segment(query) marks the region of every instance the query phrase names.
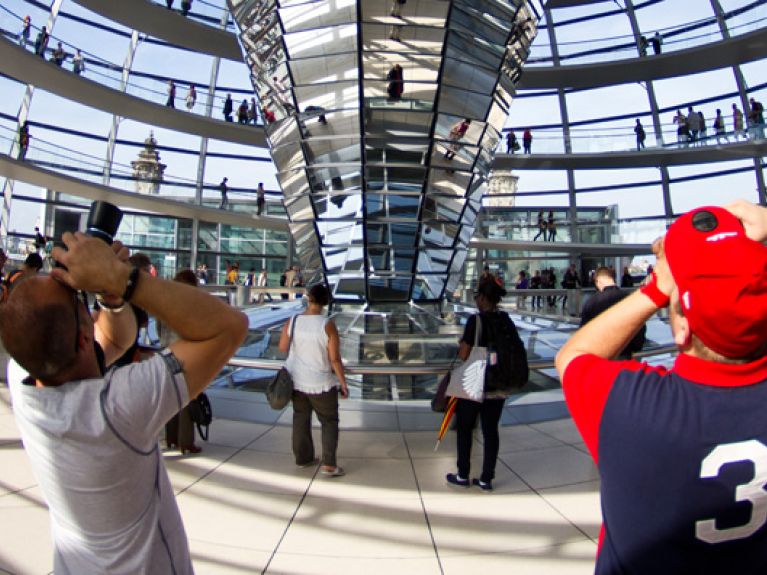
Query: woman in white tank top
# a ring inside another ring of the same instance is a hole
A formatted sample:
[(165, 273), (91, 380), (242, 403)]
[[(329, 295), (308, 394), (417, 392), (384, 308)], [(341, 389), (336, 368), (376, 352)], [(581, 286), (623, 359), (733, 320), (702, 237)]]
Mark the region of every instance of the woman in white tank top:
[[(329, 292), (324, 285), (318, 284), (309, 289), (307, 296), (308, 306), (305, 312), (286, 322), (281, 333), (279, 349), (288, 355), (285, 365), (294, 381), (293, 404), (293, 426), (292, 443), (296, 464), (303, 467), (317, 464), (311, 432), (311, 413), (315, 411), (321, 424), (322, 444), (322, 474), (331, 477), (341, 476), (345, 471), (335, 463), (338, 440), (338, 401), (339, 387), (342, 398), (349, 397), (341, 359), (338, 331), (333, 321), (325, 317), (322, 309), (329, 303)], [(292, 344), (289, 351), (291, 325), (295, 325)]]

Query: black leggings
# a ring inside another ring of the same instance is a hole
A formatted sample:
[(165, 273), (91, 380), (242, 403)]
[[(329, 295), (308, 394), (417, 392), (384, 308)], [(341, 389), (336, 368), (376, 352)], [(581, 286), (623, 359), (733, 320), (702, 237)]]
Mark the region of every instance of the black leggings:
[(499, 447), (499, 436), (498, 427), (506, 399), (486, 399), (480, 403), (468, 400), (459, 399), (455, 410), (457, 434), (457, 447), (458, 457), (457, 462), (458, 474), (463, 478), (469, 478), (473, 437), (473, 430), (479, 416), (484, 441), (483, 466), (480, 480), (484, 482), (492, 481), (495, 475), (495, 469)]

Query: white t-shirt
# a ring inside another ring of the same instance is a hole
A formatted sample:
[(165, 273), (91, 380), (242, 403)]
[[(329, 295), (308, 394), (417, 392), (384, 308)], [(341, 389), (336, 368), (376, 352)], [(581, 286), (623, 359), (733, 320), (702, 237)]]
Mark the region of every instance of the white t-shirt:
[(193, 573), (185, 531), (157, 441), (159, 432), (166, 422), (189, 401), (187, 387), (179, 364), (168, 349), (151, 359), (109, 371), (104, 378), (75, 381), (56, 387), (40, 388), (22, 383), (27, 373), (13, 361), (9, 362), (8, 377), (16, 420), (35, 473), (49, 506), (54, 547), (54, 571), (55, 575), (140, 574), (164, 574), (187, 575)]
[[(328, 343), (329, 339), (325, 329), (328, 319), (321, 315), (298, 315), (295, 319), (295, 333), (290, 351), (285, 366), (291, 375), (294, 383), (294, 389), (309, 394), (318, 394), (331, 390), (339, 385), (332, 368), (328, 355)], [(292, 319), (287, 330), (289, 334), (292, 323)]]

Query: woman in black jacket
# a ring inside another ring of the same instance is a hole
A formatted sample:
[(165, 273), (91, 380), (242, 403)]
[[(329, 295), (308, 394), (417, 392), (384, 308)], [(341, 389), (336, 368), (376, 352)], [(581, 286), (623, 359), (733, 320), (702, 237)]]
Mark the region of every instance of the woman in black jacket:
[[(528, 380), (528, 369), (526, 353), (523, 343), (512, 320), (507, 313), (496, 308), (506, 291), (498, 281), (483, 281), (474, 295), (481, 322), (478, 346), (488, 348), (487, 368), (485, 373), (483, 402), (477, 402), (465, 399), (458, 399), (455, 411), (457, 436), (457, 462), (458, 472), (447, 474), (446, 479), (449, 484), (461, 487), (468, 487), (473, 484), (486, 491), (491, 491), (499, 448), (499, 423), (506, 399), (514, 389), (522, 386)], [(479, 416), (484, 442), (483, 465), (480, 477), (470, 481), (470, 465), (473, 430)], [(468, 319), (460, 344), (458, 356), (465, 361), (469, 356), (475, 341), (476, 315)]]

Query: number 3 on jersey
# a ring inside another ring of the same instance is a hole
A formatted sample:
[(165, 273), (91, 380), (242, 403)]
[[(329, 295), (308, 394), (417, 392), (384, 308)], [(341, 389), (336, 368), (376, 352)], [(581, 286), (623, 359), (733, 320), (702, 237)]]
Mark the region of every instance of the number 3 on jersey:
[(754, 466), (754, 477), (750, 482), (738, 485), (734, 494), (736, 502), (750, 502), (752, 507), (750, 519), (746, 524), (725, 529), (717, 529), (715, 518), (696, 521), (696, 537), (703, 541), (713, 544), (749, 537), (761, 528), (767, 523), (767, 492), (764, 488), (767, 484), (767, 446), (757, 440), (749, 440), (741, 442), (719, 445), (702, 461), (700, 475), (702, 479), (714, 478), (718, 476), (721, 469), (725, 464), (746, 461), (751, 461)]

